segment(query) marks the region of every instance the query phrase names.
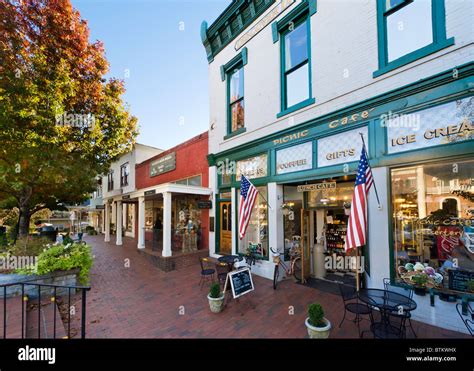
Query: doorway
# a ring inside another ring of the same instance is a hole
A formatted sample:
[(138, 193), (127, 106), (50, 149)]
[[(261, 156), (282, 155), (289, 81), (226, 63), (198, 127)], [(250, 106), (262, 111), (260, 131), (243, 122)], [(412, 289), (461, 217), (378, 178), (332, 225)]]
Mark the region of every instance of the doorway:
[(231, 254), (232, 246), (232, 202), (227, 202), (220, 201), (220, 225), (219, 250), (219, 254), (224, 255)]

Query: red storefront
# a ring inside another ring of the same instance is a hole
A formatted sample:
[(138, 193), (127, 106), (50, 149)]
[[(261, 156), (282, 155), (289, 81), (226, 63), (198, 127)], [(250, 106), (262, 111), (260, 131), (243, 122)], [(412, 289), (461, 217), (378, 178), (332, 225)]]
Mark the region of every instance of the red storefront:
[(208, 186), (209, 173), (207, 160), (208, 148), (208, 133), (205, 132), (156, 156), (136, 165), (135, 169), (138, 204), (138, 247), (155, 255), (167, 258), (198, 253), (200, 255), (208, 251), (209, 221), (209, 211), (212, 193)]

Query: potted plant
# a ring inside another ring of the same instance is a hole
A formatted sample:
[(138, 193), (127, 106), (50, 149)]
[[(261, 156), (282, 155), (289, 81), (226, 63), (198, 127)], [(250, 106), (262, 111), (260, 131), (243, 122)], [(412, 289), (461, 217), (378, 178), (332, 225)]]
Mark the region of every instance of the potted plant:
[(207, 295), (208, 299), (210, 308), (212, 313), (218, 313), (222, 311), (224, 302), (224, 294), (220, 289), (220, 284), (218, 283), (213, 283), (210, 288), (209, 294)]
[(426, 285), (428, 281), (428, 276), (424, 273), (420, 273), (413, 275), (411, 278), (411, 280), (414, 285), (414, 292), (416, 295), (423, 296), (426, 294)]
[(328, 338), (330, 333), (331, 325), (328, 319), (325, 318), (323, 309), (321, 305), (317, 303), (309, 304), (308, 311), (308, 316), (306, 319), (305, 324), (307, 328), (308, 334), (310, 338), (320, 338), (318, 339)]

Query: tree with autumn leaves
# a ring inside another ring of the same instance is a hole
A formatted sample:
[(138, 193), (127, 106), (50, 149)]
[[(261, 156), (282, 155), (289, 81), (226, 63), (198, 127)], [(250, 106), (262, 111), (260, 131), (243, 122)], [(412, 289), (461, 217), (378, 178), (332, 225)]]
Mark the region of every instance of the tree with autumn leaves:
[(88, 24), (72, 6), (69, 0), (1, 0), (0, 5), (0, 208), (18, 207), (20, 236), (27, 235), (31, 215), (41, 209), (55, 209), (67, 204), (75, 204), (86, 200), (97, 185), (96, 180), (98, 175), (106, 173), (112, 161), (132, 148), (137, 134), (137, 120), (128, 111), (122, 100), (125, 89), (121, 80), (103, 78), (109, 69), (102, 43), (98, 41), (90, 43)]

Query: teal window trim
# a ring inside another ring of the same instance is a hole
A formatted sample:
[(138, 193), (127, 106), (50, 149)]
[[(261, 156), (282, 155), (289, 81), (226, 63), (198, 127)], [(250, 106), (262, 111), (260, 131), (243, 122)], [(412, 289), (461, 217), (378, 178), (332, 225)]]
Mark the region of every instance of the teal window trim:
[[(245, 127), (232, 131), (230, 95), (230, 76), (233, 70), (243, 68), (248, 62), (248, 50), (245, 46), (238, 54), (227, 63), (225, 65), (221, 65), (220, 69), (221, 75), (221, 80), (226, 83), (226, 106), (227, 128), (227, 133), (223, 139), (226, 140), (240, 134), (244, 133), (247, 129)], [(244, 94), (241, 100), (245, 101), (245, 85), (244, 88)], [(244, 85), (245, 83), (245, 70), (244, 72)], [(244, 124), (245, 126), (245, 119)]]
[[(280, 118), (288, 114), (299, 110), (316, 102), (313, 97), (312, 86), (311, 46), (311, 28), (310, 17), (317, 12), (316, 0), (304, 0), (284, 17), (280, 20), (272, 23), (272, 30), (273, 42), (276, 43), (281, 37), (280, 44), (280, 87), (281, 91), (280, 104), (281, 110), (275, 117)], [(293, 29), (306, 22), (307, 29), (307, 36), (308, 58), (307, 60), (294, 67), (291, 71), (296, 70), (307, 63), (308, 65), (308, 84), (309, 90), (307, 99), (292, 106), (288, 107), (287, 105), (286, 76), (289, 71), (285, 71), (285, 35), (291, 31), (290, 28)]]
[(373, 72), (373, 79), (379, 76), (432, 54), (455, 44), (454, 37), (447, 39), (446, 28), (445, 0), (431, 0), (432, 4), (432, 30), (433, 42), (421, 48), (407, 54), (395, 60), (388, 62), (387, 36), (387, 26), (386, 17), (413, 2), (413, 0), (405, 0), (388, 11), (386, 11), (386, 0), (377, 0), (377, 22), (378, 44), (378, 70)]

